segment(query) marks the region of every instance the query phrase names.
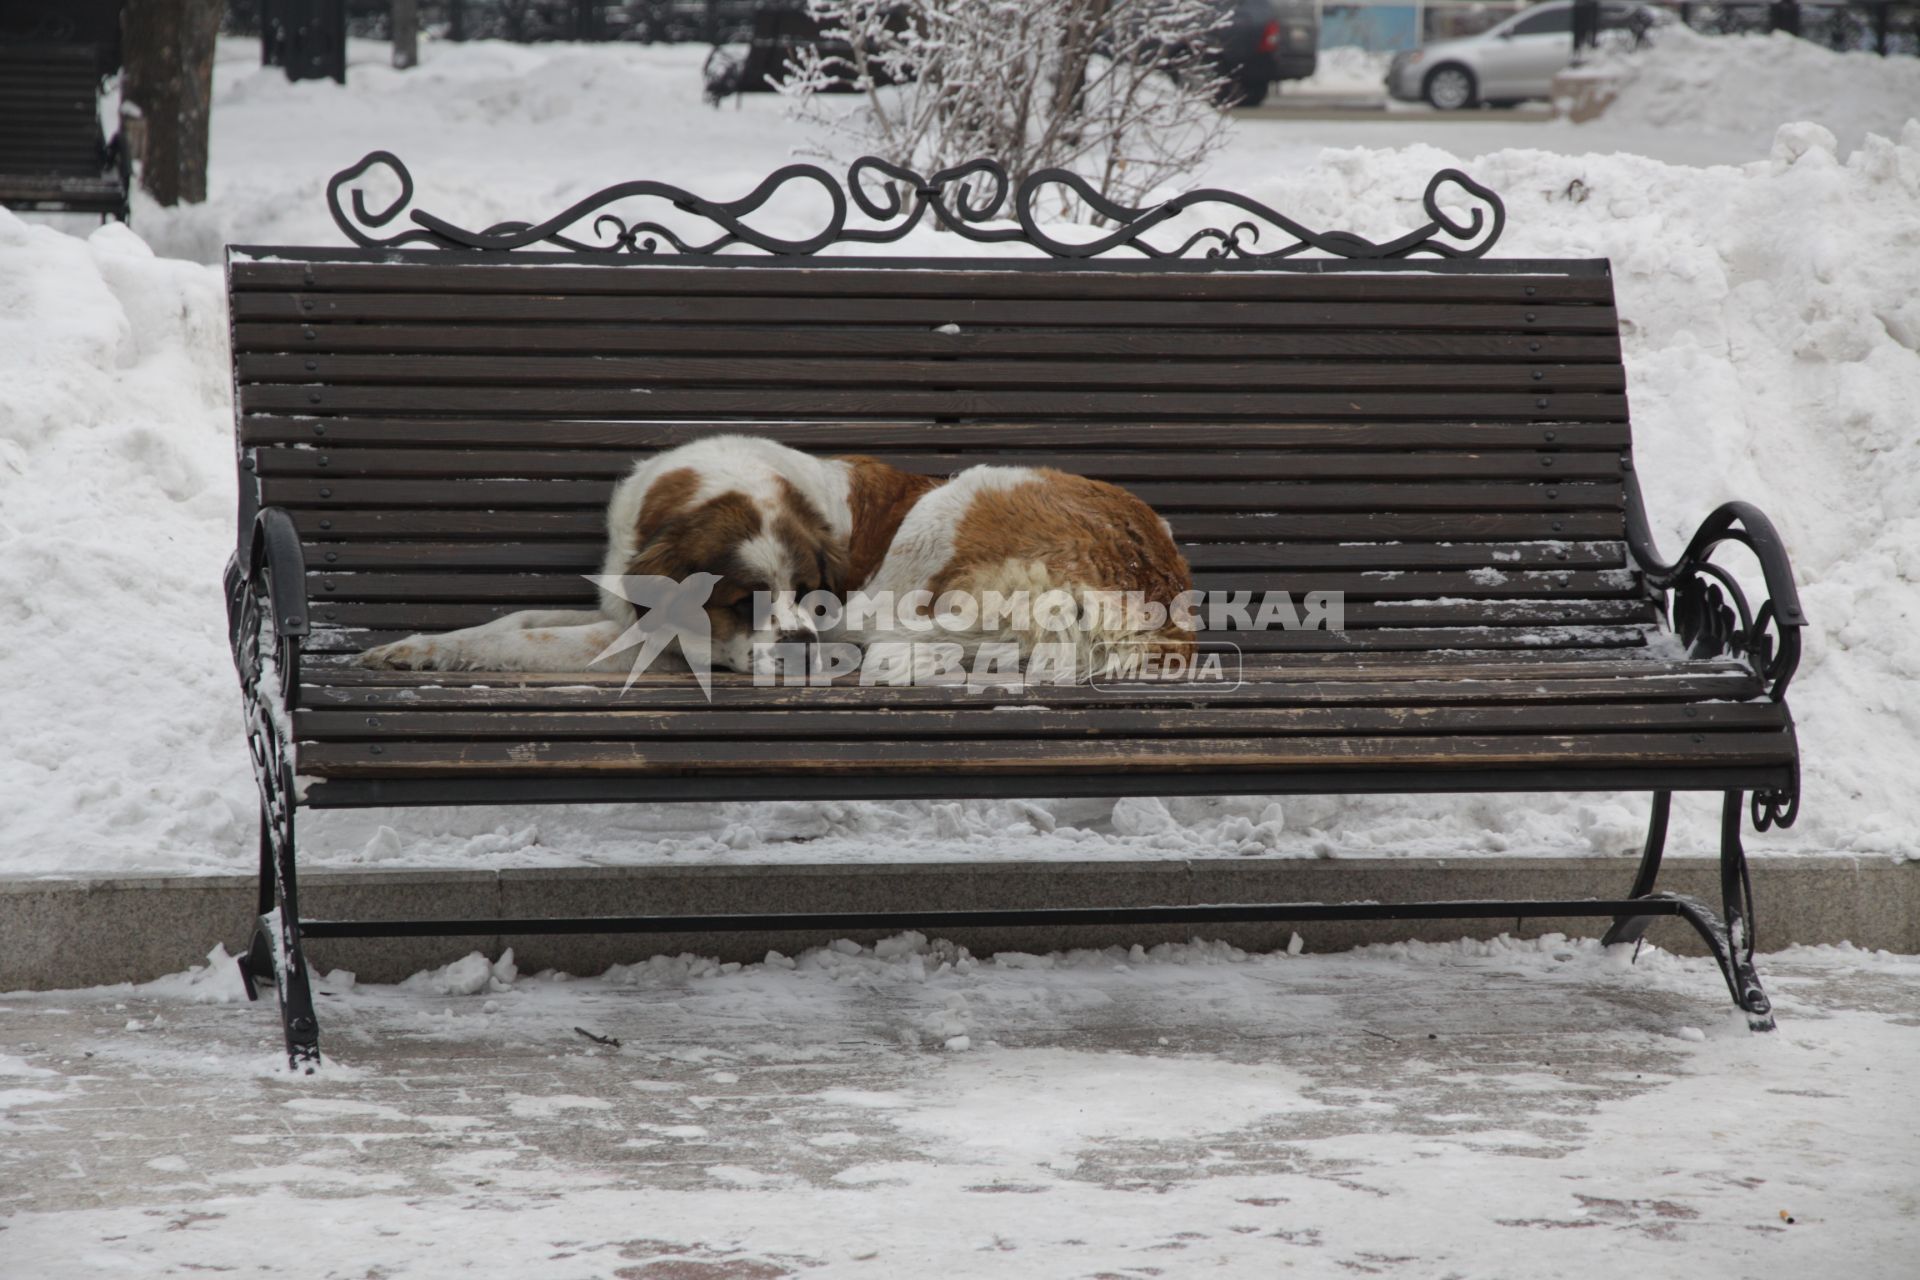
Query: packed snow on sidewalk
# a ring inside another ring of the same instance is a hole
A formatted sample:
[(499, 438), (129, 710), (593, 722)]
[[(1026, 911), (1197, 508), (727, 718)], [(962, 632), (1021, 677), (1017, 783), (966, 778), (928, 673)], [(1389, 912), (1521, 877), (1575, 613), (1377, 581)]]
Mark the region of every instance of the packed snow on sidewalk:
[(1911, 1274), (1920, 1103), (1897, 1068), (1920, 1052), (1920, 960), (1845, 947), (1792, 949), (1766, 958), (1782, 1029), (1756, 1037), (1732, 1011), (1712, 962), (1557, 938), (1374, 947), (1331, 956), (1247, 955), (1217, 943), (993, 958), (908, 933), (867, 949), (845, 944), (743, 966), (683, 955), (571, 980), (473, 956), (395, 989), (334, 973), (319, 984), (329, 1059), (315, 1076), (287, 1074), (271, 1004), (241, 1008), (231, 959), (144, 986), (7, 996), (0, 1016), (0, 1165), (7, 1190), (0, 1273), (36, 1280), (274, 1269), (300, 1277), (807, 1278), (1343, 1274), (1519, 1280), (1616, 1272), (1651, 1278), (1750, 1276), (1906, 1280)]
[[(712, 112), (698, 104), (685, 50), (433, 45), (422, 68), (402, 75), (362, 60), (348, 85), (288, 84), (230, 44), (218, 69), (211, 203), (77, 236), (0, 212), (0, 787), (0, 870), (38, 874), (244, 870), (253, 858), (254, 802), (218, 588), (234, 514), (231, 399), (218, 243), (337, 243), (321, 200), (326, 176), (380, 144), (415, 165), (421, 205), (472, 224), (547, 214), (619, 177), (664, 176), (721, 196), (740, 191), (810, 142), (765, 99)], [(1308, 224), (1386, 237), (1408, 227), (1430, 173), (1456, 163), (1507, 197), (1503, 256), (1609, 256), (1619, 296), (1641, 475), (1662, 547), (1672, 555), (1700, 517), (1726, 498), (1754, 500), (1777, 519), (1796, 561), (1811, 627), (1793, 698), (1806, 765), (1804, 813), (1796, 829), (1753, 841), (1757, 853), (1908, 852), (1920, 818), (1920, 651), (1913, 645), (1920, 564), (1920, 428), (1920, 124), (1903, 118), (1920, 100), (1869, 87), (1832, 117), (1850, 143), (1820, 124), (1788, 122), (1736, 164), (1696, 167), (1606, 151), (1605, 130), (1541, 126), (1539, 148), (1455, 154), (1430, 146), (1317, 149), (1301, 131), (1246, 127), (1204, 181), (1244, 190)], [(318, 814), (304, 826), (304, 853), (314, 865), (544, 865), (576, 862), (1148, 857), (1628, 852), (1640, 840), (1645, 799), (1577, 796), (1532, 798), (1243, 799), (603, 807)], [(1682, 802), (1673, 848), (1710, 850), (1713, 804)], [(1855, 75), (1856, 60), (1805, 47), (1793, 55), (1827, 78)], [(804, 234), (807, 210), (769, 210), (771, 229)], [(980, 251), (921, 232), (910, 251)]]

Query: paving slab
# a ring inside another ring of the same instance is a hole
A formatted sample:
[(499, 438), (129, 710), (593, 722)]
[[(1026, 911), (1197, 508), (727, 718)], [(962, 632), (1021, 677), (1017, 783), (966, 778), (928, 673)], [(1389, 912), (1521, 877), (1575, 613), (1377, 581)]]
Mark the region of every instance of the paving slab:
[(1848, 948), (1800, 948), (1763, 957), (1782, 1024), (1774, 1035), (1749, 1034), (1705, 961), (1560, 939), (1378, 946), (1347, 953), (1247, 955), (1221, 943), (976, 959), (950, 944), (909, 937), (745, 965), (667, 956), (586, 979), (525, 975), (479, 956), (392, 987), (333, 973), (319, 984), (327, 1059), (315, 1075), (287, 1075), (271, 1004), (243, 1005), (228, 962), (146, 985), (0, 996), (0, 1273), (9, 1279), (198, 1274), (674, 1280), (775, 1277), (1256, 1275), (1814, 1277), (1909, 1278), (1920, 1204), (1920, 1105), (1905, 1065), (1920, 1059), (1920, 960)]

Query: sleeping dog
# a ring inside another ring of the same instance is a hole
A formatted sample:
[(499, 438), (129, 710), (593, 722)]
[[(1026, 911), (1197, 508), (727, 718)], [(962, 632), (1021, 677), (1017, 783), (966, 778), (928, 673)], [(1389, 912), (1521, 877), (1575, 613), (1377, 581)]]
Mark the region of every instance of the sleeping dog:
[[(623, 655), (608, 652), (639, 614), (613, 583), (637, 575), (710, 587), (704, 602), (710, 639), (679, 633), (685, 662), (746, 672), (765, 669), (770, 645), (826, 639), (876, 640), (872, 628), (838, 623), (821, 636), (800, 600), (816, 592), (902, 598), (920, 591), (932, 602), (953, 591), (974, 598), (1123, 592), (1160, 607), (1145, 629), (1107, 615), (1072, 631), (1080, 662), (1098, 646), (1123, 643), (1185, 653), (1192, 639), (1171, 611), (1175, 598), (1192, 590), (1190, 571), (1167, 526), (1146, 504), (1117, 486), (1045, 468), (976, 465), (945, 481), (908, 473), (869, 457), (817, 458), (765, 439), (722, 434), (662, 452), (638, 464), (611, 496), (599, 610), (525, 610), (480, 626), (438, 635), (417, 635), (366, 651), (359, 663), (376, 668), (563, 672), (622, 669)], [(1013, 642), (1025, 657), (1041, 637), (1034, 619), (983, 614), (960, 627), (944, 617), (939, 638), (970, 652), (991, 641)]]

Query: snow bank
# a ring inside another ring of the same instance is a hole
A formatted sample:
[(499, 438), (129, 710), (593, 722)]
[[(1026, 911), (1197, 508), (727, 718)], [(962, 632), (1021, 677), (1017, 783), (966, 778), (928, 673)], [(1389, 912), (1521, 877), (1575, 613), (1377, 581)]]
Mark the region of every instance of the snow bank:
[(1299, 80), (1283, 81), (1276, 87), (1282, 95), (1329, 94), (1377, 95), (1381, 94), (1391, 54), (1371, 51), (1354, 46), (1336, 46), (1318, 50), (1314, 75)]
[(1595, 68), (1626, 76), (1624, 87), (1601, 119), (1586, 127), (1648, 126), (1746, 136), (1763, 143), (1780, 121), (1809, 121), (1825, 126), (1838, 138), (1844, 153), (1862, 145), (1870, 131), (1886, 131), (1920, 109), (1920, 58), (1837, 51), (1782, 33), (1710, 36), (1673, 24), (1660, 27), (1647, 48), (1610, 57)]
[(211, 268), (155, 257), (135, 233), (113, 224), (82, 241), (0, 211), (0, 672), (0, 796), (0, 869), (230, 870), (251, 836), (254, 803), (217, 585), (234, 518), (232, 420), (223, 352), (226, 340), (221, 278)]
[[(1311, 225), (1397, 234), (1432, 170), (1458, 163), (1508, 198), (1507, 256), (1610, 256), (1619, 294), (1641, 474), (1661, 542), (1670, 555), (1718, 501), (1746, 497), (1776, 517), (1795, 556), (1812, 625), (1793, 697), (1807, 769), (1801, 825), (1754, 842), (1759, 852), (1908, 852), (1920, 818), (1920, 652), (1913, 646), (1920, 576), (1920, 428), (1920, 122), (1847, 152), (1825, 128), (1791, 124), (1750, 165), (1694, 168), (1628, 155), (1567, 155), (1510, 148), (1471, 158), (1427, 147), (1302, 151), (1292, 130), (1243, 137), (1203, 181), (1242, 189)], [(118, 225), (77, 239), (0, 212), (0, 787), (0, 872), (246, 871), (253, 860), (253, 797), (218, 591), (233, 520), (231, 417), (222, 288), (217, 270), (159, 257)], [(428, 810), (313, 815), (302, 824), (305, 854), (315, 865), (560, 865), (580, 862), (1182, 857), (1227, 854), (1621, 853), (1638, 846), (1644, 799), (1581, 796), (1177, 799)], [(383, 142), (433, 165), (432, 206), (478, 223), (553, 209), (614, 177), (654, 172), (702, 190), (742, 189), (803, 140), (764, 102), (714, 113), (693, 104), (679, 65), (652, 51), (478, 46), (436, 54), (419, 74), (356, 64), (353, 89), (287, 84), (222, 52), (212, 205), (140, 224), (159, 240), (335, 241), (320, 200), (324, 174)], [(1716, 805), (1701, 798), (1678, 807), (1673, 848), (1710, 851)], [(271, 145), (292, 111), (329, 113), (324, 140), (299, 157)]]

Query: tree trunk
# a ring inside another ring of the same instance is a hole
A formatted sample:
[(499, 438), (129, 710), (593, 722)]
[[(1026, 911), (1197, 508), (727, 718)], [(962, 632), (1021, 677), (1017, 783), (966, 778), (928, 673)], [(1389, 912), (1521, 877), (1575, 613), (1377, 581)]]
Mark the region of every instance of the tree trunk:
[(395, 69), (404, 70), (416, 66), (418, 62), (418, 0), (391, 0), (392, 65)]
[(128, 0), (122, 15), (124, 58), (122, 111), (140, 123), (126, 131), (142, 187), (163, 207), (206, 200), (211, 78), (216, 38), (224, 6), (222, 0)]

